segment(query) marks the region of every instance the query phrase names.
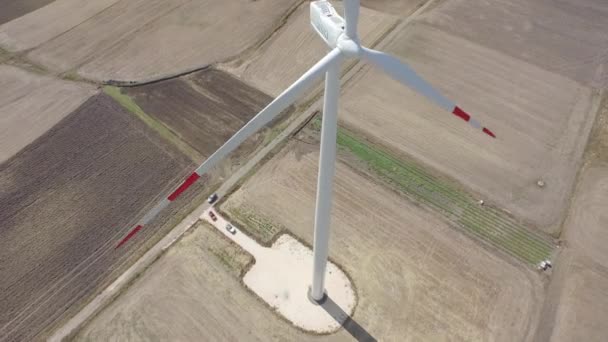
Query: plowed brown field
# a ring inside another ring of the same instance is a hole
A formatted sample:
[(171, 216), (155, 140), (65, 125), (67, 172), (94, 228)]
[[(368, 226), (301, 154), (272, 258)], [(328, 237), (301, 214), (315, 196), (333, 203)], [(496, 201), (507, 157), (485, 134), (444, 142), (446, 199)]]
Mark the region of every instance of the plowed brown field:
[[(0, 235), (0, 297), (0, 340), (32, 340), (55, 323), (78, 309), (78, 305), (113, 275), (113, 271), (155, 234), (148, 232), (128, 249), (113, 251), (116, 241), (156, 197), (179, 180), (191, 165), (190, 161), (158, 138), (142, 123), (105, 95), (98, 95), (84, 103), (81, 107), (33, 143), (0, 166)], [(151, 231), (158, 230), (159, 226), (150, 226)]]
[(0, 24), (4, 24), (4, 23), (20, 17), (26, 14), (52, 2), (54, 0), (0, 0)]
[[(131, 96), (144, 111), (165, 126), (199, 154), (198, 162), (209, 156), (267, 104), (271, 101), (270, 97), (262, 92), (245, 84), (227, 73), (213, 69), (209, 69), (180, 78), (133, 88), (123, 88), (123, 92)], [(250, 150), (251, 145), (261, 141), (259, 133), (246, 141), (251, 142), (239, 149), (244, 152)]]

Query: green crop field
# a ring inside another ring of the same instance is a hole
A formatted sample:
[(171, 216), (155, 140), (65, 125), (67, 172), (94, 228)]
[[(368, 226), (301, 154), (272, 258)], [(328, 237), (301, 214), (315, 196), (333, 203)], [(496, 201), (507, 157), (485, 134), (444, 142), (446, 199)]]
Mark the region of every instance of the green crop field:
[[(379, 176), (389, 184), (415, 201), (443, 215), (451, 222), (466, 233), (473, 236), (526, 263), (535, 265), (543, 260), (550, 259), (554, 246), (551, 240), (528, 229), (507, 214), (495, 208), (480, 205), (475, 198), (457, 187), (451, 181), (435, 176), (413, 161), (397, 157), (381, 148), (370, 143), (344, 128), (340, 127), (338, 132), (337, 143), (341, 151), (352, 155), (365, 164), (370, 171)], [(315, 130), (319, 130), (321, 122), (317, 117), (310, 126)]]

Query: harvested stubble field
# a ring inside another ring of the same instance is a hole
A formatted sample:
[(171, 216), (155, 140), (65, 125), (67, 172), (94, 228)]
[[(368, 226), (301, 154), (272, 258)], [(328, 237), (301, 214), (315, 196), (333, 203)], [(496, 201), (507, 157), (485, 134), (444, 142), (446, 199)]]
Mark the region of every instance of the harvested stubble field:
[[(35, 12), (19, 21), (0, 28), (0, 44), (10, 51), (35, 48), (26, 55), (36, 62), (55, 72), (74, 72), (83, 77), (100, 81), (114, 80), (137, 81), (165, 76), (232, 58), (261, 42), (279, 26), (282, 20), (299, 1), (295, 0), (286, 1), (266, 0), (244, 2), (240, 1), (136, 0), (106, 1), (96, 5), (87, 5), (69, 20), (66, 25), (61, 18), (62, 11), (70, 4), (75, 7), (80, 7), (79, 2), (72, 0), (58, 0), (43, 11)], [(32, 33), (48, 29), (52, 34), (43, 33), (44, 40)], [(246, 17), (247, 25), (234, 25), (235, 21), (241, 24)]]
[[(271, 101), (270, 97), (262, 92), (245, 84), (227, 73), (212, 69), (208, 69), (182, 77), (148, 85), (129, 88), (123, 88), (123, 92), (132, 98), (146, 114), (162, 126), (157, 129), (165, 129), (187, 145), (184, 148), (187, 154), (192, 155), (196, 161), (202, 161), (216, 150), (267, 104)], [(262, 139), (262, 135), (267, 131), (263, 131), (248, 139), (246, 144), (238, 149), (236, 153), (245, 154), (251, 152), (251, 147), (257, 145)]]
[[(349, 85), (341, 99), (341, 119), (345, 125), (397, 154), (407, 155), (455, 179), (490, 204), (506, 210), (525, 223), (549, 233), (557, 233), (563, 216), (599, 102), (598, 94), (576, 82), (533, 65), (450, 34), (429, 24), (415, 21), (395, 32), (389, 41), (383, 42), (384, 49), (407, 60), (419, 73), (496, 133), (498, 138), (493, 140), (459, 121), (451, 114), (441, 110), (416, 93), (366, 66)], [(542, 179), (546, 185), (542, 188), (535, 184)], [(435, 10), (426, 15), (432, 17)]]
[(128, 259), (142, 252), (137, 250), (167, 221), (170, 215), (165, 216), (146, 229), (151, 230), (128, 249), (113, 251), (114, 244), (157, 197), (175, 185), (192, 166), (190, 160), (162, 141), (141, 122), (123, 109), (108, 96), (101, 94), (90, 99), (45, 134), (0, 166), (0, 219), (1, 225), (0, 254), (0, 267), (3, 275), (0, 280), (2, 310), (0, 314), (0, 340), (30, 340), (41, 338), (54, 324), (74, 313), (85, 300), (118, 274), (114, 273)]
[(28, 13), (46, 5), (52, 2), (54, 0), (0, 0), (0, 25), (22, 16)]
[(95, 93), (95, 88), (91, 86), (64, 81), (27, 72), (15, 67), (0, 64), (0, 164), (6, 160), (37, 138), (74, 110), (88, 98)]
[(487, 47), (491, 48), (579, 82), (584, 85), (595, 87), (608, 87), (608, 81), (608, 36), (604, 33), (608, 32), (608, 2), (601, 0), (477, 0), (446, 0), (430, 15), (423, 19), (445, 31), (458, 35)]
[[(248, 83), (269, 94), (276, 96), (280, 93), (311, 67), (328, 52), (327, 46), (310, 25), (310, 13), (308, 1), (299, 7), (287, 20), (285, 24), (259, 48), (251, 53), (223, 66), (226, 70), (238, 76)], [(396, 24), (398, 18), (365, 8), (361, 8), (359, 28), (361, 42), (368, 46), (374, 45), (382, 37)], [(335, 2), (333, 4), (338, 12), (342, 14), (342, 4)], [(351, 67), (354, 62), (343, 63), (343, 71)], [(317, 82), (322, 84), (322, 79)]]
[[(533, 271), (522, 265), (518, 266), (480, 246), (428, 211), (417, 206), (388, 188), (375, 182), (369, 175), (352, 168), (341, 161), (337, 165), (335, 198), (332, 221), (331, 257), (348, 272), (357, 290), (359, 303), (353, 318), (373, 336), (380, 340), (401, 340), (405, 336), (412, 340), (475, 340), (517, 341), (530, 340), (534, 333), (539, 316), (542, 291), (540, 280)], [(222, 205), (222, 210), (226, 212), (238, 223), (242, 220), (240, 213), (247, 212), (258, 217), (257, 222), (270, 222), (276, 227), (285, 227), (308, 243), (312, 240), (318, 152), (318, 143), (294, 140), (266, 164)], [(249, 224), (242, 227), (260, 238), (259, 227)]]

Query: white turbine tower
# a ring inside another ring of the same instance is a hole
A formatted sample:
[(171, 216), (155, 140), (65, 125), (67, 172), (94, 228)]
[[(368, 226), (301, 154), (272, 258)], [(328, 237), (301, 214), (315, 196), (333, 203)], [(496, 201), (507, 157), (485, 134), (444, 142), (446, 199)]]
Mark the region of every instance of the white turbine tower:
[(178, 188), (143, 217), (142, 222), (133, 229), (117, 246), (118, 248), (136, 233), (165, 207), (174, 200), (193, 183), (248, 138), (272, 120), (304, 93), (321, 75), (325, 73), (325, 86), (320, 148), (320, 156), (316, 203), (313, 251), (314, 265), (309, 296), (318, 303), (323, 302), (325, 295), (324, 284), (328, 254), (329, 232), (336, 150), (338, 100), (340, 88), (339, 74), (341, 63), (347, 58), (361, 59), (378, 68), (397, 81), (415, 90), (449, 112), (457, 116), (495, 139), (494, 134), (417, 75), (414, 70), (393, 56), (362, 46), (359, 41), (357, 30), (359, 11), (359, 0), (344, 0), (344, 20), (327, 0), (310, 2), (311, 25), (332, 50), (284, 91), (244, 126), (190, 175)]

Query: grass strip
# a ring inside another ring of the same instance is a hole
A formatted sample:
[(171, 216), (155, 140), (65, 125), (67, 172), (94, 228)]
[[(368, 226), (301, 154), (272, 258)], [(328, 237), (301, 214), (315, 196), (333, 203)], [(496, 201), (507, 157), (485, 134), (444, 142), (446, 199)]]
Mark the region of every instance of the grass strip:
[(134, 114), (147, 125), (158, 133), (162, 137), (177, 147), (180, 151), (188, 156), (192, 161), (199, 161), (203, 158), (198, 152), (184, 142), (176, 135), (172, 132), (163, 124), (144, 112), (130, 96), (122, 93), (120, 87), (110, 86), (104, 86), (104, 92), (110, 96), (122, 106), (130, 112)]
[[(473, 197), (442, 179), (431, 174), (412, 162), (398, 158), (383, 150), (359, 138), (352, 133), (343, 128), (339, 128), (337, 139), (338, 146), (343, 150), (347, 151), (365, 164), (370, 170), (398, 188), (402, 192), (432, 209), (440, 212), (466, 232), (515, 257), (528, 264), (535, 265), (541, 261), (550, 258), (554, 247), (551, 241), (529, 230), (506, 214), (492, 208), (479, 205)], [(319, 130), (321, 124), (319, 118), (312, 121), (312, 129)]]

